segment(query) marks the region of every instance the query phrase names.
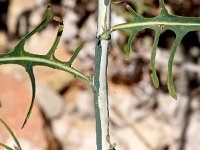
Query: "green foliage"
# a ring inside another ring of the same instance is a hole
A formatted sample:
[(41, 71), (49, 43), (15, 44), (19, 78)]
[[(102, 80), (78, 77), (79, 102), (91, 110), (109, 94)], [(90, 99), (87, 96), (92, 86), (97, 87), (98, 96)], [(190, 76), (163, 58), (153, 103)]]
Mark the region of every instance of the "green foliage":
[(55, 53), (57, 46), (59, 43), (63, 30), (63, 24), (64, 23), (60, 22), (56, 38), (51, 48), (47, 54), (46, 55), (32, 54), (28, 52), (24, 49), (25, 42), (34, 34), (38, 32), (48, 24), (52, 19), (52, 12), (50, 6), (48, 6), (45, 12), (44, 17), (40, 24), (29, 33), (23, 37), (17, 45), (14, 50), (9, 53), (4, 54), (0, 54), (0, 65), (3, 64), (15, 64), (23, 66), (28, 74), (31, 80), (32, 86), (32, 98), (31, 103), (24, 122), (22, 128), (23, 128), (27, 121), (31, 113), (33, 107), (35, 96), (36, 89), (35, 88), (35, 79), (33, 71), (33, 67), (36, 66), (46, 66), (55, 69), (61, 70), (67, 72), (71, 74), (75, 77), (78, 77), (87, 81), (94, 90), (92, 80), (89, 76), (84, 75), (77, 70), (71, 66), (74, 60), (77, 56), (81, 49), (82, 49), (84, 45), (82, 42), (76, 49), (70, 60), (65, 62), (61, 61), (60, 60), (56, 58)]
[(8, 150), (22, 150), (21, 146), (18, 140), (15, 135), (7, 124), (0, 118), (0, 123), (3, 124), (3, 125), (10, 134), (14, 141), (16, 145), (15, 144), (14, 149), (2, 143), (0, 143), (0, 147), (2, 147)]
[(164, 4), (164, 0), (160, 0), (160, 4), (161, 10), (160, 14), (156, 17), (150, 18), (146, 18), (140, 15), (133, 10), (130, 6), (125, 3), (126, 6), (129, 12), (133, 15), (133, 19), (126, 23), (120, 24), (113, 27), (108, 31), (105, 32), (105, 34), (108, 34), (108, 32), (112, 32), (116, 30), (119, 30), (128, 29), (132, 31), (131, 36), (129, 37), (125, 54), (126, 59), (128, 59), (130, 55), (132, 48), (132, 43), (134, 39), (134, 38), (138, 32), (147, 28), (151, 29), (155, 31), (155, 35), (152, 52), (151, 55), (151, 63), (150, 61), (152, 73), (151, 75), (153, 84), (157, 89), (159, 86), (159, 80), (156, 73), (155, 64), (156, 50), (158, 43), (159, 37), (161, 33), (167, 30), (170, 30), (174, 32), (176, 36), (176, 38), (172, 48), (168, 63), (168, 80), (167, 84), (168, 86), (168, 90), (171, 96), (175, 99), (177, 99), (177, 97), (175, 89), (173, 84), (172, 69), (173, 60), (176, 52), (176, 50), (182, 39), (188, 32), (200, 30), (200, 18), (196, 17), (187, 17), (177, 16), (169, 14)]
[[(151, 56), (151, 63), (150, 61), (152, 71), (151, 76), (153, 84), (157, 89), (159, 86), (159, 80), (156, 72), (155, 65), (156, 51), (160, 35), (166, 30), (170, 30), (174, 32), (176, 36), (171, 52), (168, 63), (168, 80), (167, 82), (169, 94), (175, 99), (177, 99), (176, 91), (173, 84), (172, 69), (173, 60), (176, 52), (176, 50), (182, 39), (188, 32), (200, 30), (200, 18), (189, 17), (185, 17), (177, 16), (169, 14), (166, 8), (165, 9), (164, 1), (160, 0), (160, 4), (161, 10), (160, 14), (156, 17), (150, 18), (146, 18), (135, 12), (130, 6), (126, 4), (127, 10), (132, 14), (133, 18), (129, 22), (117, 25), (109, 29), (104, 29), (104, 33), (97, 38), (97, 53), (101, 54), (101, 46), (98, 45), (101, 40), (110, 40), (110, 33), (117, 30), (122, 30), (126, 29), (131, 30), (131, 34), (128, 40), (126, 48), (125, 55), (126, 59), (129, 59), (130, 54), (132, 50), (132, 43), (135, 37), (138, 32), (147, 28), (151, 29), (155, 31), (155, 36)], [(71, 66), (73, 62), (84, 45), (82, 42), (75, 50), (71, 58), (67, 61), (61, 61), (55, 57), (55, 52), (60, 41), (61, 36), (63, 31), (63, 23), (60, 21), (56, 38), (51, 48), (46, 55), (33, 54), (28, 52), (24, 48), (25, 43), (29, 38), (42, 29), (52, 20), (52, 12), (50, 6), (48, 6), (45, 12), (44, 17), (40, 24), (36, 27), (29, 33), (22, 38), (16, 46), (13, 51), (5, 54), (0, 54), (0, 65), (5, 64), (16, 64), (24, 67), (30, 78), (32, 85), (32, 97), (31, 102), (22, 127), (23, 128), (29, 118), (32, 111), (33, 106), (35, 98), (36, 87), (34, 74), (33, 69), (36, 66), (44, 66), (60, 70), (67, 72), (88, 82), (94, 92), (96, 92), (95, 96), (98, 97), (99, 96), (93, 84), (93, 81), (90, 77), (83, 74)], [(22, 149), (15, 135), (4, 121), (1, 118), (0, 121), (5, 127), (9, 132), (14, 140), (16, 145), (14, 149), (4, 144), (0, 143), (0, 147), (2, 147), (8, 150), (20, 150)], [(110, 144), (109, 150), (115, 150), (116, 144)], [(99, 71), (101, 68), (99, 67), (95, 74), (99, 77), (95, 80), (99, 82), (100, 75), (98, 76)], [(110, 3), (110, 0), (102, 0), (107, 7)], [(100, 59), (94, 60), (98, 67)], [(96, 118), (98, 123), (103, 121), (103, 120)], [(102, 141), (99, 141), (101, 147)], [(101, 113), (98, 111), (97, 115)], [(136, 1), (134, 0), (128, 0), (131, 1)], [(0, 106), (1, 108), (1, 101)]]

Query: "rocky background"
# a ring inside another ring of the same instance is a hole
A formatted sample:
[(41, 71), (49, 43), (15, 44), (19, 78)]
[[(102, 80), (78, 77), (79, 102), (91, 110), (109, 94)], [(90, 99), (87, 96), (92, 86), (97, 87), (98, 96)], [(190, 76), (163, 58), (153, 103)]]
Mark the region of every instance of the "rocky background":
[[(128, 34), (117, 32), (112, 35), (112, 40), (111, 47), (109, 51), (109, 64), (108, 68), (109, 86), (110, 116), (110, 126), (112, 142), (117, 144), (116, 150), (200, 150), (200, 137), (199, 133), (200, 129), (200, 32), (192, 32), (186, 35), (178, 49), (175, 58), (173, 72), (175, 84), (178, 94), (178, 101), (173, 100), (168, 93), (166, 84), (167, 76), (167, 63), (171, 46), (174, 40), (174, 33), (169, 31), (162, 34), (160, 38), (156, 62), (157, 71), (160, 79), (161, 85), (157, 90), (152, 85), (150, 77), (149, 62), (154, 34), (151, 30), (146, 30), (139, 33), (133, 44), (134, 53), (132, 53), (130, 61), (124, 61), (123, 51), (124, 45), (127, 41)], [(37, 85), (36, 100), (33, 111), (29, 121), (23, 130), (20, 130), (30, 103), (31, 97), (31, 86), (28, 76), (23, 68), (15, 65), (0, 65), (0, 98), (2, 105), (0, 109), (0, 118), (4, 119), (16, 134), (20, 141), (24, 150), (95, 150), (95, 117), (93, 103), (93, 95), (86, 82), (77, 79), (66, 73), (44, 67), (34, 67)], [(59, 16), (63, 19), (65, 27), (61, 41), (57, 50), (56, 56), (62, 60), (67, 60), (72, 54), (74, 49), (81, 41), (85, 41), (85, 47), (81, 52), (73, 65), (81, 71), (91, 76), (93, 75), (93, 65), (95, 41), (97, 12), (97, 0), (53, 0), (49, 1), (41, 0), (0, 0), (0, 53), (5, 53), (11, 51), (22, 36), (32, 29), (42, 18), (43, 13), (47, 3), (51, 3), (55, 15)], [(26, 50), (33, 53), (45, 54), (51, 46), (56, 35), (57, 30), (55, 21), (43, 30), (32, 37), (26, 44)], [(194, 0), (186, 1), (182, 0), (165, 0), (167, 7), (171, 13), (184, 16), (200, 16), (200, 0)], [(142, 15), (148, 17), (159, 15), (158, 0), (128, 0), (129, 4)], [(131, 17), (123, 5), (112, 2), (112, 25), (124, 22)], [(0, 124), (0, 141), (12, 146), (14, 142), (6, 130)]]

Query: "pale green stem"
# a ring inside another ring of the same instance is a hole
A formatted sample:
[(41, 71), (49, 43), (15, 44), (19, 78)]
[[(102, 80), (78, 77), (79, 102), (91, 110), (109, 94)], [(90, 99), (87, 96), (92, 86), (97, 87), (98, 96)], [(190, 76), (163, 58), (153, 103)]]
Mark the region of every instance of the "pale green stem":
[(97, 31), (97, 35), (95, 53), (94, 84), (95, 88), (94, 97), (95, 108), (96, 116), (96, 138), (97, 150), (108, 150), (110, 147), (109, 124), (109, 117), (108, 100), (108, 96), (107, 75), (107, 69), (108, 55), (109, 43), (110, 39), (108, 38), (103, 40), (100, 36), (105, 30), (110, 29), (110, 0), (98, 0), (98, 18)]

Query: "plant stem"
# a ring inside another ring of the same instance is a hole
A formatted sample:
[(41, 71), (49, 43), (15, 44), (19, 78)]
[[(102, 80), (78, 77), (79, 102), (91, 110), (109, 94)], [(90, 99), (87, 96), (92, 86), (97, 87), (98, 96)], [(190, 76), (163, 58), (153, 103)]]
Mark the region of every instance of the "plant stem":
[(94, 94), (94, 98), (96, 117), (96, 138), (97, 150), (108, 150), (110, 147), (109, 124), (109, 117), (108, 100), (108, 96), (107, 75), (107, 69), (108, 55), (109, 43), (110, 39), (101, 39), (100, 36), (106, 29), (110, 29), (110, 21), (111, 23), (110, 16), (110, 0), (98, 0), (98, 13), (97, 34), (96, 41), (95, 56), (94, 77), (94, 85), (96, 89), (96, 91)]

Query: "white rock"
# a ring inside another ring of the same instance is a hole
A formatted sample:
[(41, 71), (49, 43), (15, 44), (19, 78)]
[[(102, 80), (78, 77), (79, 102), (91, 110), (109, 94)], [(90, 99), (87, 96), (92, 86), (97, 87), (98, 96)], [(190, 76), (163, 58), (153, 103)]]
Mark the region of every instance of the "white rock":
[(62, 5), (70, 7), (70, 8), (74, 8), (76, 4), (76, 0), (62, 0)]
[(92, 119), (84, 119), (79, 117), (81, 116), (72, 114), (70, 115), (66, 115), (66, 114), (61, 117), (57, 119), (53, 122), (53, 130), (57, 138), (63, 146), (63, 150), (69, 150), (75, 149), (77, 150), (94, 149), (96, 148), (95, 135), (95, 121), (92, 117)]
[(37, 101), (40, 107), (48, 118), (51, 119), (52, 119), (61, 115), (63, 111), (64, 107), (64, 100), (56, 93), (51, 89), (48, 87), (41, 84), (37, 83), (37, 87), (36, 85), (37, 91), (36, 89), (37, 93)]
[(17, 22), (17, 20), (20, 14), (25, 11), (33, 8), (35, 4), (35, 0), (12, 0), (9, 7), (8, 14), (8, 27), (9, 33), (15, 33), (16, 31), (16, 27), (15, 29)]
[(96, 21), (97, 22), (96, 16), (94, 13), (92, 16), (91, 14), (84, 24), (80, 31), (80, 37), (84, 40), (89, 41), (94, 40), (96, 36), (97, 27), (96, 23), (97, 25)]
[(73, 11), (67, 11), (67, 12), (63, 19), (64, 27), (63, 34), (62, 38), (67, 41), (67, 40), (69, 41), (71, 40), (77, 35), (78, 29), (76, 25), (77, 22), (79, 18), (77, 14)]
[(196, 111), (191, 117), (191, 121), (190, 121), (188, 130), (187, 131), (186, 138), (187, 136), (186, 143), (186, 148), (184, 149), (189, 150), (199, 150), (200, 148), (200, 143), (199, 145), (200, 141), (199, 131), (200, 129), (200, 115), (199, 111)]

